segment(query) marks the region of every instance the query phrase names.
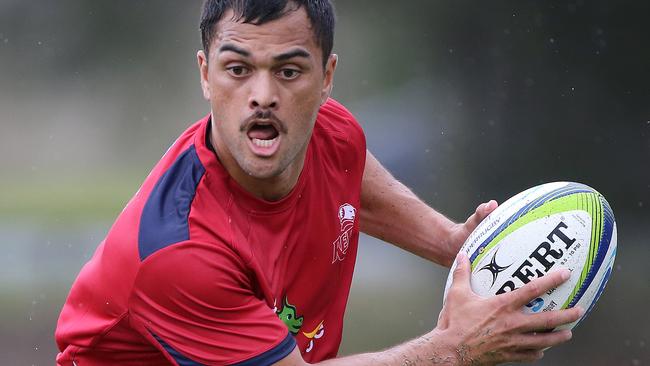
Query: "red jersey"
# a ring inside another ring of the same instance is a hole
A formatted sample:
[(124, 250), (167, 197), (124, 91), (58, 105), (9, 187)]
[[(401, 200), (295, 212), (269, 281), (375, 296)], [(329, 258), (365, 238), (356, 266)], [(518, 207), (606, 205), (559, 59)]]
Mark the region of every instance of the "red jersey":
[(360, 206), (361, 181), (365, 162), (365, 139), (362, 131), (352, 115), (339, 103), (329, 100), (319, 111), (300, 178), (290, 194), (280, 201), (270, 202), (254, 197), (235, 182), (224, 169), (209, 143), (210, 117), (203, 118), (181, 135), (159, 162), (121, 214), (89, 262), (84, 266), (73, 285), (58, 322), (55, 339), (61, 352), (57, 356), (57, 365), (267, 365), (282, 360), (297, 346), (307, 362), (315, 362), (336, 356), (341, 339), (343, 318), (354, 268), (359, 231), (357, 210)]

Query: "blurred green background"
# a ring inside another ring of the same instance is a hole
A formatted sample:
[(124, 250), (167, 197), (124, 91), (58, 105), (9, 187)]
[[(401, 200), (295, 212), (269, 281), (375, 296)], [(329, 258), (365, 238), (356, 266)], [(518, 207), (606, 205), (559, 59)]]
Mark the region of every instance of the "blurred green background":
[[(354, 112), (366, 131), (369, 147), (390, 170), (429, 203), (455, 220), (463, 220), (479, 203), (492, 198), (501, 201), (530, 186), (556, 180), (578, 181), (591, 185), (607, 197), (616, 214), (619, 230), (619, 252), (613, 277), (593, 314), (575, 330), (572, 342), (549, 351), (540, 365), (650, 365), (649, 337), (650, 270), (648, 241), (650, 212), (650, 90), (649, 3), (644, 1), (434, 1), (340, 0), (336, 2), (339, 17), (335, 50), (341, 56), (334, 95)], [(34, 1), (0, 0), (0, 244), (0, 365), (52, 365), (56, 351), (53, 334), (57, 316), (75, 276), (155, 162), (185, 127), (209, 111), (200, 93), (195, 55), (200, 46), (198, 27), (200, 1)], [(378, 350), (429, 331), (435, 325), (447, 271), (365, 236), (361, 243), (341, 354)]]

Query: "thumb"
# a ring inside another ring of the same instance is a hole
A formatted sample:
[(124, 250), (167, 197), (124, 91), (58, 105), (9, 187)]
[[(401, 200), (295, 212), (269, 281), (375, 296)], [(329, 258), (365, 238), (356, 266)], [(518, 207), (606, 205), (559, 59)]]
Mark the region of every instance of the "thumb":
[(453, 281), (450, 289), (459, 288), (465, 289), (470, 288), (470, 279), (471, 267), (469, 259), (465, 253), (459, 252), (456, 258), (456, 267), (453, 273)]

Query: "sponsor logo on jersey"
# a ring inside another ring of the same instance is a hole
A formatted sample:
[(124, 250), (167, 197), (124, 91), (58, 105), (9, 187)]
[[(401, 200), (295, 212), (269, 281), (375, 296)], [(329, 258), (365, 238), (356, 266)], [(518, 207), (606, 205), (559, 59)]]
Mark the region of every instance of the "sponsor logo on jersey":
[(341, 205), (338, 211), (338, 216), (340, 223), (341, 233), (337, 239), (333, 243), (333, 256), (332, 263), (344, 260), (349, 246), (356, 217), (356, 209), (350, 204), (346, 203), (346, 204)]

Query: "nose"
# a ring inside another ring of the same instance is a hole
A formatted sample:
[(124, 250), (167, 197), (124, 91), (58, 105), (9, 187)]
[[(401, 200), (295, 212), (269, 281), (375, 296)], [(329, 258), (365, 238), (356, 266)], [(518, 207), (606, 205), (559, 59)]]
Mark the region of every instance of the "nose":
[(278, 91), (274, 81), (273, 75), (269, 73), (261, 72), (255, 77), (251, 86), (251, 91), (249, 101), (249, 107), (254, 110), (261, 109), (269, 109), (273, 110), (278, 108)]

